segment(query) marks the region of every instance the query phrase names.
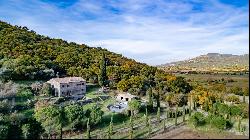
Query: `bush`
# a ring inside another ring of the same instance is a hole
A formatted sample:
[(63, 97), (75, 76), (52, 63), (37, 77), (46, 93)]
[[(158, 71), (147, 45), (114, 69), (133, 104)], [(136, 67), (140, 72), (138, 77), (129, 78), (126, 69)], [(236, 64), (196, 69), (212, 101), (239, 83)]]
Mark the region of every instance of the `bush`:
[(32, 108), (31, 107), (28, 102), (17, 102), (13, 108), (11, 109), (14, 110), (21, 111), (24, 110)]
[(230, 110), (228, 105), (223, 103), (219, 103), (218, 106), (218, 111), (219, 115), (226, 115), (230, 113)]
[(5, 114), (9, 113), (11, 109), (11, 105), (9, 104), (7, 99), (6, 99), (2, 101), (0, 101), (0, 112), (4, 114)]
[(242, 114), (242, 110), (240, 109), (241, 108), (235, 105), (233, 106), (231, 106), (230, 109), (230, 114), (233, 116), (240, 116)]
[(227, 120), (223, 117), (219, 116), (213, 116), (212, 118), (211, 116), (211, 121), (210, 121), (212, 126), (216, 127), (217, 128), (222, 130), (228, 128), (232, 126), (232, 124)]
[(212, 120), (214, 115), (213, 114), (209, 114), (205, 119), (206, 124), (211, 124), (211, 120)]
[(0, 125), (0, 139), (7, 139), (8, 135), (9, 127), (8, 125)]
[(22, 125), (22, 128), (21, 126), (23, 137), (26, 139), (39, 139), (40, 136), (44, 131), (40, 123), (39, 123), (33, 118), (29, 120), (28, 123)]
[(19, 90), (16, 96), (18, 99), (21, 99), (21, 101), (24, 101), (31, 98), (32, 96), (33, 98), (33, 94), (31, 90), (26, 88), (23, 88), (25, 89), (21, 89), (20, 92)]
[[(168, 111), (168, 114), (169, 118), (175, 118), (175, 113), (176, 111), (171, 109), (171, 110)], [(183, 112), (182, 110), (178, 110), (177, 114), (177, 118), (178, 117), (182, 116)], [(186, 109), (186, 113), (187, 115), (189, 110), (187, 109)]]
[(206, 123), (205, 118), (203, 114), (199, 112), (197, 112), (191, 116), (190, 121), (195, 127), (204, 125)]
[(244, 118), (248, 118), (249, 116), (249, 104), (245, 103), (241, 103), (243, 104), (239, 104), (238, 106), (240, 109), (242, 113), (241, 116)]
[(240, 101), (239, 97), (235, 95), (230, 96), (226, 97), (226, 101), (230, 102), (239, 103)]
[(237, 87), (232, 87), (230, 90), (230, 92), (237, 95), (241, 95), (242, 96), (243, 95), (243, 91), (241, 87), (239, 87), (235, 86)]

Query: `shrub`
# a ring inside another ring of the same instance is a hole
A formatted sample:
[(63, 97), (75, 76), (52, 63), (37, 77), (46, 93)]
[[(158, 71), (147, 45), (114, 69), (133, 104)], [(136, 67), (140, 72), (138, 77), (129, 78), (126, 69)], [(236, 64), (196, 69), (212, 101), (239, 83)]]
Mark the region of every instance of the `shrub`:
[(228, 83), (235, 82), (234, 80), (230, 78), (229, 80), (228, 78)]
[(190, 121), (195, 127), (204, 125), (206, 123), (205, 118), (203, 114), (199, 112), (197, 112), (191, 116)]
[(2, 101), (0, 101), (0, 112), (4, 114), (5, 114), (9, 113), (11, 109), (11, 105), (9, 104), (7, 99), (6, 99)]
[(205, 119), (206, 124), (211, 124), (211, 120), (212, 120), (214, 115), (213, 114), (209, 114)]
[(25, 110), (30, 108), (29, 104), (27, 102), (25, 103), (17, 103), (13, 108), (13, 110), (17, 110), (20, 111)]
[(223, 117), (219, 116), (213, 116), (212, 118), (211, 116), (211, 121), (210, 121), (212, 126), (216, 127), (217, 128), (222, 130), (223, 129), (231, 127), (232, 125), (230, 122)]
[(29, 99), (33, 96), (33, 94), (30, 89), (24, 88), (25, 89), (21, 89), (20, 92), (19, 90), (16, 96), (19, 100), (20, 98), (22, 102), (23, 101)]
[(241, 116), (244, 118), (250, 117), (249, 116), (249, 104), (245, 103), (241, 103), (243, 104), (239, 104), (238, 106), (242, 112)]
[(242, 111), (240, 107), (235, 105), (233, 106), (231, 106), (230, 109), (230, 114), (233, 116), (240, 116), (242, 113)]
[(28, 123), (22, 125), (21, 130), (22, 128), (23, 137), (26, 139), (39, 139), (40, 136), (44, 131), (40, 123), (39, 123), (33, 118), (31, 118), (28, 122)]
[(228, 105), (224, 104), (225, 103), (220, 103), (218, 106), (218, 113), (221, 115), (226, 115), (230, 113), (230, 111)]
[(235, 86), (237, 87), (232, 87), (230, 90), (230, 92), (235, 94), (238, 95), (243, 95), (243, 92), (241, 87), (239, 87)]
[(239, 103), (240, 101), (239, 97), (235, 95), (230, 96), (226, 97), (226, 101), (230, 102)]
[(0, 125), (0, 139), (7, 139), (8, 135), (9, 127), (8, 125)]

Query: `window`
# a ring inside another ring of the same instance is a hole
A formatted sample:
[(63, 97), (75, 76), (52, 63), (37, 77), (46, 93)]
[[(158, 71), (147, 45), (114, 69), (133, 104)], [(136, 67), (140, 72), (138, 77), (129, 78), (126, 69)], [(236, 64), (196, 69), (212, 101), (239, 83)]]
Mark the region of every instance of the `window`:
[(121, 100), (123, 100), (123, 97), (121, 97)]
[(68, 88), (70, 85), (67, 85)]
[(64, 85), (61, 86), (64, 87)]
[(84, 83), (81, 84), (84, 85)]
[(84, 89), (81, 90), (84, 91)]
[(128, 101), (128, 98), (126, 98), (126, 101)]

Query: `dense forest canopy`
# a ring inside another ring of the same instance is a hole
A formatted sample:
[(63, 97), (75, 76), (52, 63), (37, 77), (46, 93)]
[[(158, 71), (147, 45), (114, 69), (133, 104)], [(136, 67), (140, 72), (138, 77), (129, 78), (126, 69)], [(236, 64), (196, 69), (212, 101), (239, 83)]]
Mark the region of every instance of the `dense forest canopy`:
[(108, 83), (111, 88), (117, 88), (124, 91), (130, 90), (133, 93), (140, 93), (147, 90), (151, 86), (161, 88), (165, 88), (166, 91), (189, 93), (191, 87), (182, 79), (168, 74), (161, 70), (159, 70), (155, 67), (149, 66), (143, 63), (136, 62), (135, 60), (126, 58), (119, 54), (114, 53), (100, 47), (90, 47), (84, 44), (77, 44), (73, 42), (68, 43), (68, 42), (61, 39), (54, 39), (41, 35), (35, 34), (37, 33), (27, 28), (28, 27), (13, 26), (4, 22), (0, 21), (0, 63), (1, 69), (0, 74), (2, 79), (7, 80), (16, 80), (39, 79), (46, 80), (53, 77), (60, 76), (81, 76), (91, 83), (98, 83), (98, 78), (101, 74), (100, 69), (100, 62), (104, 53), (106, 58), (105, 58)]

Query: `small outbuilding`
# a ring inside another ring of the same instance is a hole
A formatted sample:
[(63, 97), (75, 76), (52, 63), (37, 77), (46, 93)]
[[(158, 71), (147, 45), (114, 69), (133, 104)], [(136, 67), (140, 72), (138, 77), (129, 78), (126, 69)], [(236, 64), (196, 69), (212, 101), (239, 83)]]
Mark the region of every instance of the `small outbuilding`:
[(133, 95), (132, 95), (129, 93), (119, 93), (116, 97), (117, 100), (120, 101), (131, 101), (133, 99), (139, 99), (137, 96)]

